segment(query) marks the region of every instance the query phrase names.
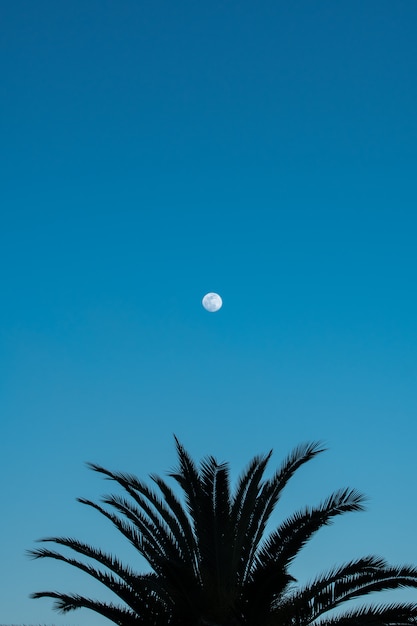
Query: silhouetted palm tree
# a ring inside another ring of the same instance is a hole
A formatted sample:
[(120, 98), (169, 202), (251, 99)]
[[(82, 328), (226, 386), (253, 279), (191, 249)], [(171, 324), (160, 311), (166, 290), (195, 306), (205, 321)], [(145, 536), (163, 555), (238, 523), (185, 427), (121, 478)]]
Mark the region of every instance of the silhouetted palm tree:
[(50, 597), (56, 599), (55, 608), (64, 613), (80, 607), (89, 608), (121, 626), (295, 626), (407, 626), (417, 624), (417, 604), (402, 603), (355, 608), (327, 616), (328, 612), (346, 602), (373, 592), (404, 587), (417, 587), (417, 569), (410, 566), (390, 566), (381, 558), (370, 556), (351, 561), (321, 575), (305, 586), (298, 586), (289, 571), (293, 559), (316, 531), (344, 512), (363, 510), (363, 496), (351, 488), (337, 491), (316, 508), (305, 508), (284, 521), (276, 530), (266, 536), (266, 526), (286, 484), (298, 468), (321, 452), (322, 448), (316, 443), (299, 446), (286, 458), (281, 467), (269, 480), (263, 477), (270, 455), (255, 457), (238, 481), (234, 494), (230, 490), (228, 465), (208, 456), (198, 467), (176, 439), (179, 462), (178, 471), (169, 475), (180, 485), (185, 499), (185, 506), (165, 481), (154, 475), (150, 477), (158, 488), (157, 493), (131, 474), (112, 472), (95, 464), (88, 464), (91, 468), (122, 486), (129, 497), (111, 495), (102, 499), (109, 510), (85, 498), (78, 501), (95, 509), (111, 521), (152, 567), (152, 573), (138, 573), (111, 555), (72, 538), (56, 537), (41, 540), (63, 546), (101, 565), (104, 569), (46, 548), (30, 551), (31, 556), (53, 558), (75, 566), (99, 581), (117, 595), (122, 604), (105, 603), (81, 595), (44, 591), (33, 594), (33, 598)]

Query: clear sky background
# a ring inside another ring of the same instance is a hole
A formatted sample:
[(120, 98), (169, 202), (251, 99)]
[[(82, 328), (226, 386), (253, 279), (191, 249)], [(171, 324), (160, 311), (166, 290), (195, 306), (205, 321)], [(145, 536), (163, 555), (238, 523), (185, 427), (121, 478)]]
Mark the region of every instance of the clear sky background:
[[(315, 504), (339, 486), (353, 486), (369, 495), (368, 512), (344, 517), (317, 535), (294, 566), (294, 575), (308, 578), (332, 565), (368, 553), (380, 554), (395, 563), (417, 562), (416, 532), (417, 234), (417, 3), (413, 0), (291, 0), (213, 0), (209, 2), (148, 0), (13, 0), (0, 6), (0, 177), (1, 229), (0, 383), (2, 512), (0, 517), (2, 568), (0, 623), (100, 626), (109, 622), (85, 610), (62, 616), (53, 612), (51, 600), (29, 600), (31, 591), (53, 589), (109, 597), (83, 574), (57, 562), (31, 562), (24, 554), (40, 536), (70, 535), (119, 553), (140, 570), (141, 564), (103, 518), (74, 501), (76, 496), (97, 498), (110, 487), (83, 465), (88, 460), (145, 477), (150, 472), (165, 473), (175, 465), (174, 432), (197, 460), (209, 452), (230, 463), (235, 477), (253, 455), (275, 449), (271, 469), (299, 442), (321, 439), (330, 450), (300, 471), (289, 487), (275, 521), (304, 504)], [(206, 313), (200, 302), (207, 291), (219, 291), (225, 304), (217, 314)], [(415, 599), (415, 593), (405, 592), (388, 597)]]

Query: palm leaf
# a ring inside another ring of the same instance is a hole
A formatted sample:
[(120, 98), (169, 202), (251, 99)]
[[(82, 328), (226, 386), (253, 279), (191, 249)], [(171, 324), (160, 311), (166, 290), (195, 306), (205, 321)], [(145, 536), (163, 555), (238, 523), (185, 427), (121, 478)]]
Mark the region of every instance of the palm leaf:
[[(59, 612), (64, 614), (79, 608), (88, 608), (102, 615), (112, 621), (116, 624), (126, 626), (144, 626), (150, 622), (145, 621), (149, 616), (141, 616), (130, 610), (116, 605), (98, 601), (76, 594), (66, 594), (55, 592), (44, 591), (31, 594), (31, 597), (36, 599), (44, 597), (55, 598), (54, 608)], [(161, 625), (165, 622), (161, 621)]]
[(277, 530), (270, 535), (256, 555), (256, 563), (252, 576), (256, 577), (258, 570), (273, 560), (279, 562), (284, 570), (306, 543), (320, 528), (331, 523), (334, 517), (349, 512), (363, 510), (364, 496), (355, 490), (346, 488), (335, 492), (317, 507), (305, 509), (294, 514), (281, 524)]
[(307, 624), (316, 619), (323, 614), (350, 600), (364, 596), (374, 592), (405, 587), (417, 587), (417, 569), (408, 566), (398, 567), (387, 566), (386, 562), (381, 558), (370, 556), (347, 563), (318, 577), (311, 583), (287, 597), (284, 601), (277, 602), (276, 609), (279, 613), (283, 622), (287, 622), (288, 616), (296, 614)]
[[(46, 543), (52, 542), (69, 548), (74, 551), (87, 557), (93, 559), (111, 571), (128, 584), (132, 586), (136, 585), (137, 580), (143, 576), (133, 571), (131, 568), (124, 565), (115, 557), (89, 545), (72, 538), (64, 537), (52, 537), (40, 540), (41, 542)], [(46, 555), (42, 549), (28, 550), (28, 555), (33, 558), (41, 558)]]
[(314, 622), (314, 626), (414, 626), (417, 622), (417, 604), (396, 604), (392, 603), (387, 605), (373, 605), (351, 610), (331, 619), (327, 619)]
[(247, 561), (245, 578), (250, 575), (257, 551), (264, 534), (266, 526), (283, 490), (290, 479), (299, 468), (325, 450), (318, 441), (297, 446), (288, 456), (284, 461), (279, 469), (274, 475), (272, 479), (265, 481), (256, 500), (250, 526), (246, 535), (247, 543), (244, 549)]
[(153, 522), (155, 526), (161, 526), (160, 531), (166, 533), (167, 537), (167, 542), (174, 543), (181, 554), (181, 558), (185, 559), (189, 556), (190, 540), (192, 536), (190, 525), (182, 507), (178, 501), (169, 496), (169, 488), (159, 477), (151, 476), (165, 496), (169, 498), (169, 504), (172, 506), (165, 506), (161, 499), (144, 483), (135, 476), (125, 473), (114, 473), (96, 464), (88, 463), (87, 465), (95, 471), (103, 474), (108, 478), (115, 481), (121, 485), (138, 505), (150, 518)]

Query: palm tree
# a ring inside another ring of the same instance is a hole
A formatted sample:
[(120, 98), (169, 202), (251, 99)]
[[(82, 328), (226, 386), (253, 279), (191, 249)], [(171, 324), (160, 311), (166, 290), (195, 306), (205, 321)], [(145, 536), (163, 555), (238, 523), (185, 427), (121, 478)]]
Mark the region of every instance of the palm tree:
[[(264, 473), (271, 454), (254, 457), (231, 493), (228, 466), (211, 456), (203, 460), (199, 468), (176, 438), (179, 467), (171, 476), (183, 491), (185, 505), (170, 486), (157, 475), (150, 476), (157, 489), (152, 489), (133, 475), (113, 472), (95, 464), (89, 464), (90, 468), (121, 485), (126, 495), (110, 495), (103, 498), (104, 507), (85, 498), (78, 501), (100, 512), (128, 539), (151, 567), (151, 573), (138, 573), (113, 556), (73, 538), (54, 537), (41, 540), (72, 550), (73, 557), (45, 547), (29, 552), (34, 558), (50, 558), (65, 562), (85, 572), (103, 584), (117, 596), (121, 604), (102, 602), (81, 595), (44, 591), (33, 594), (34, 598), (49, 597), (55, 599), (55, 608), (63, 613), (82, 607), (91, 609), (121, 626), (330, 626), (407, 626), (417, 624), (417, 604), (400, 603), (370, 606), (328, 613), (342, 604), (374, 592), (405, 587), (417, 587), (417, 568), (409, 566), (390, 566), (381, 558), (368, 556), (348, 562), (321, 575), (305, 586), (298, 586), (289, 572), (292, 561), (310, 538), (322, 527), (330, 524), (335, 517), (347, 512), (363, 510), (364, 496), (352, 489), (343, 489), (332, 494), (319, 506), (298, 511), (266, 536), (266, 526), (285, 486), (297, 469), (324, 450), (318, 443), (301, 444), (287, 457), (272, 478), (264, 479)], [(86, 563), (75, 556), (89, 557)]]

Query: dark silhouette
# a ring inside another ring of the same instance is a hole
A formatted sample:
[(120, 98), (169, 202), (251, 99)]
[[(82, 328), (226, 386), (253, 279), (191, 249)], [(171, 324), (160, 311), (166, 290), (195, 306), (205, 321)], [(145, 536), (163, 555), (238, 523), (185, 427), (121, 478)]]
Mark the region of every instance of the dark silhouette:
[(81, 503), (93, 508), (109, 519), (147, 561), (152, 569), (151, 573), (140, 574), (111, 555), (72, 538), (56, 537), (41, 540), (63, 546), (101, 565), (102, 569), (46, 548), (30, 551), (32, 557), (57, 559), (78, 568), (98, 580), (117, 595), (122, 604), (105, 603), (79, 595), (45, 591), (33, 594), (33, 598), (50, 597), (55, 599), (55, 608), (64, 613), (80, 607), (89, 608), (121, 626), (323, 626), (405, 626), (417, 624), (417, 604), (396, 603), (348, 609), (328, 616), (328, 612), (346, 602), (374, 592), (405, 587), (417, 587), (417, 569), (410, 566), (391, 566), (377, 556), (368, 556), (346, 563), (318, 576), (309, 584), (299, 587), (289, 572), (290, 565), (300, 550), (318, 529), (331, 523), (333, 518), (344, 513), (363, 510), (364, 497), (353, 489), (343, 489), (332, 494), (320, 506), (298, 511), (265, 537), (266, 526), (286, 484), (299, 467), (324, 450), (316, 443), (300, 445), (284, 461), (280, 469), (269, 480), (263, 476), (271, 454), (255, 457), (238, 481), (234, 493), (230, 492), (228, 464), (218, 462), (211, 456), (204, 459), (198, 467), (176, 439), (179, 462), (178, 471), (169, 475), (179, 484), (185, 499), (185, 506), (166, 482), (156, 475), (150, 476), (159, 491), (154, 491), (138, 478), (129, 474), (112, 472), (96, 464), (89, 464), (90, 468), (121, 485), (129, 498), (113, 494), (102, 499), (107, 509), (89, 500), (79, 499)]

